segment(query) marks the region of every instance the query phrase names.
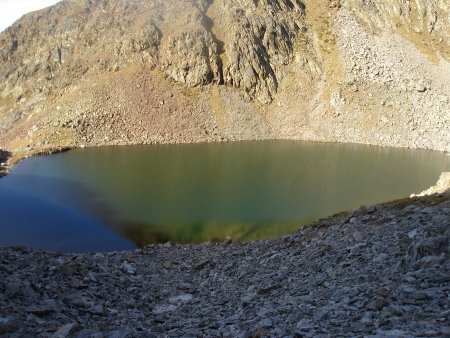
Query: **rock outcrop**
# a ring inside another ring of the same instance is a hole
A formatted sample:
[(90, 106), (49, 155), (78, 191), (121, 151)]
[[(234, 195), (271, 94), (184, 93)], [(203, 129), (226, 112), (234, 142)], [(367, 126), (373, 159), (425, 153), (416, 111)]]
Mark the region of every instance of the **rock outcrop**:
[(0, 149), (0, 177), (4, 176), (7, 172), (8, 165), (8, 161), (11, 156), (11, 153), (7, 151)]
[(419, 197), (436, 194), (439, 193), (445, 193), (450, 194), (450, 172), (444, 172), (440, 175), (439, 179), (435, 185), (424, 191), (419, 194), (414, 194), (410, 197)]

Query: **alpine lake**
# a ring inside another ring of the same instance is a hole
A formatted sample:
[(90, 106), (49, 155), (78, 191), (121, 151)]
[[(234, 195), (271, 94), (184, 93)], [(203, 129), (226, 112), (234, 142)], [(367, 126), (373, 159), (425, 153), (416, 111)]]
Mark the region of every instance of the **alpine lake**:
[(153, 243), (195, 243), (209, 241), (222, 241), (229, 235), (235, 242), (279, 237), (324, 217), (353, 208), (407, 197), (413, 193), (418, 193), (435, 184), (441, 172), (450, 170), (450, 157), (441, 152), (420, 150), (387, 148), (361, 145), (313, 143), (297, 141), (247, 141), (243, 142), (168, 145), (118, 146), (78, 149), (63, 153), (26, 159), (14, 167), (9, 175), (0, 180), (1, 246), (24, 245), (33, 248), (67, 252), (111, 251), (131, 249)]

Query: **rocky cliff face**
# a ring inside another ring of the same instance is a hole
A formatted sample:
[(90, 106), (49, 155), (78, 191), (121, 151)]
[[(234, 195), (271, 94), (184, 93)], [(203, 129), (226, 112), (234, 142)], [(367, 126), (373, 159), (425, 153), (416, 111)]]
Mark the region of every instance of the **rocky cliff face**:
[(16, 151), (31, 152), (52, 146), (170, 142), (189, 142), (234, 139), (287, 138), (327, 141), (344, 141), (450, 150), (450, 4), (444, 0), (391, 1), (371, 0), (312, 1), (304, 0), (184, 0), (173, 2), (158, 0), (121, 0), (112, 2), (96, 0), (65, 0), (52, 7), (29, 14), (0, 34), (0, 147)]

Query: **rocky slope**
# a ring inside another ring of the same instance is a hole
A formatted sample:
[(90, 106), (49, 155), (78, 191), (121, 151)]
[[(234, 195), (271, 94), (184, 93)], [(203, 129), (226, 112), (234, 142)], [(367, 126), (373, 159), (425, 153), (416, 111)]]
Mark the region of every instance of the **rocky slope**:
[(448, 194), (403, 200), (383, 205), (367, 207), (325, 219), (309, 227), (279, 239), (244, 244), (154, 245), (132, 252), (101, 254), (61, 254), (33, 251), (23, 248), (0, 248), (0, 336), (9, 337), (222, 337), (310, 337), (362, 336), (373, 337), (446, 337), (450, 335), (450, 310), (449, 306), (450, 280), (450, 199)]
[(175, 2), (159, 0), (139, 0), (99, 1), (65, 0), (52, 7), (27, 15), (0, 34), (0, 148), (12, 151), (20, 157), (57, 146), (206, 141), (281, 138), (364, 143), (449, 150), (450, 137), (450, 4), (445, 0), (390, 1), (334, 0), (182, 0)]
[[(450, 150), (450, 4), (445, 0), (213, 0), (117, 0), (65, 0), (55, 6), (25, 16), (0, 35), (0, 149), (0, 176), (7, 169), (7, 165), (25, 156), (83, 145), (210, 141), (279, 138), (363, 143)], [(239, 337), (284, 336), (450, 336), (449, 282), (450, 278), (450, 202), (448, 194), (410, 199), (362, 209), (332, 217), (280, 239), (243, 244), (155, 245), (133, 252), (73, 255), (33, 251), (23, 248), (0, 248), (0, 336), (11, 337), (31, 336), (52, 337), (217, 336)]]

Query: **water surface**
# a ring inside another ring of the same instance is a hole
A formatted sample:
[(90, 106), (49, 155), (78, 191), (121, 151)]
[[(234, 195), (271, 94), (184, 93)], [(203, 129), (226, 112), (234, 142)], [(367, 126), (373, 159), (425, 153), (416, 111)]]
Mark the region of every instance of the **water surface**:
[(238, 241), (275, 237), (292, 231), (321, 217), (360, 206), (401, 198), (422, 191), (435, 183), (441, 172), (450, 169), (450, 158), (443, 153), (430, 151), (384, 148), (360, 145), (310, 143), (295, 141), (264, 141), (211, 144), (131, 146), (79, 149), (65, 153), (27, 159), (12, 169), (11, 174), (0, 180), (1, 245), (24, 244), (35, 247), (67, 251), (124, 249), (149, 243), (173, 241), (182, 243), (223, 240), (228, 234)]

